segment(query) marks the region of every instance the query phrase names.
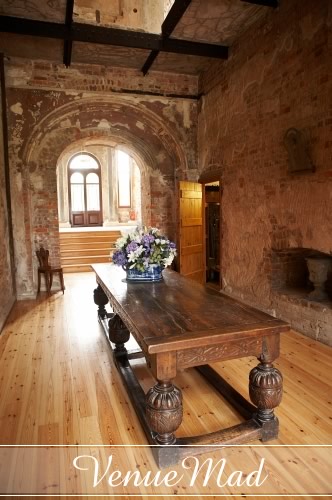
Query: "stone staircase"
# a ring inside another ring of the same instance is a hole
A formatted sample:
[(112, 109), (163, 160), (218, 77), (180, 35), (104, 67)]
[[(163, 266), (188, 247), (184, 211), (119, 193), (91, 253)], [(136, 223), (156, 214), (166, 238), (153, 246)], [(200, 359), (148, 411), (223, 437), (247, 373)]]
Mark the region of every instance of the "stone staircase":
[(99, 263), (110, 262), (110, 252), (115, 249), (115, 241), (121, 236), (121, 232), (116, 230), (110, 231), (86, 231), (60, 232), (60, 245), (61, 263), (64, 273), (80, 272), (91, 271), (90, 264)]

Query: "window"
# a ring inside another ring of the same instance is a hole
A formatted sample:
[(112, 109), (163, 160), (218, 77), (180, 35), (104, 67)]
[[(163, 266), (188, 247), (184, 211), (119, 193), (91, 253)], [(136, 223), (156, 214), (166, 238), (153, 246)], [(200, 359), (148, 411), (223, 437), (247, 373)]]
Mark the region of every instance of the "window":
[(118, 178), (118, 204), (119, 208), (127, 208), (131, 207), (131, 164), (129, 155), (123, 152), (118, 150), (116, 153), (117, 170)]
[(70, 162), (69, 166), (70, 170), (94, 170), (92, 169), (98, 170), (99, 168), (98, 162), (97, 162), (95, 158), (94, 158), (88, 154), (82, 153), (83, 154), (78, 154), (73, 157)]
[(71, 174), (70, 178), (71, 194), (71, 203), (72, 211), (83, 211), (85, 203), (84, 202), (84, 176), (80, 173), (76, 172)]
[(90, 211), (96, 210), (100, 210), (100, 199), (99, 192), (100, 194), (99, 185), (99, 176), (95, 173), (89, 173), (86, 177), (86, 182), (87, 204), (87, 210)]

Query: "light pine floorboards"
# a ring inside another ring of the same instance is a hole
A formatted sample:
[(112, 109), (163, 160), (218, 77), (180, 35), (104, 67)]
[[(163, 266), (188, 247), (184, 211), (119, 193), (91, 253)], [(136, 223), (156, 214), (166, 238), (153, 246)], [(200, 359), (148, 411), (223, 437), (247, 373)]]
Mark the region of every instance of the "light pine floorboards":
[[(145, 444), (146, 440), (114, 366), (109, 346), (97, 321), (92, 292), (96, 285), (93, 273), (82, 273), (65, 275), (66, 293), (54, 293), (48, 298), (43, 292), (37, 300), (20, 302), (16, 304), (0, 337), (0, 444)], [(284, 375), (284, 394), (281, 406), (276, 412), (280, 421), (280, 434), (276, 444), (330, 444), (332, 440), (332, 386), (331, 371), (332, 349), (293, 331), (282, 338), (280, 358), (275, 364)], [(239, 423), (239, 417), (194, 370), (187, 370), (178, 375), (176, 383), (183, 390), (184, 402), (184, 420), (176, 435), (181, 436), (210, 432)], [(213, 365), (233, 386), (247, 396), (248, 374), (251, 368), (257, 364), (257, 359), (249, 358), (220, 363)], [(135, 369), (146, 391), (154, 383), (142, 360), (136, 360)]]

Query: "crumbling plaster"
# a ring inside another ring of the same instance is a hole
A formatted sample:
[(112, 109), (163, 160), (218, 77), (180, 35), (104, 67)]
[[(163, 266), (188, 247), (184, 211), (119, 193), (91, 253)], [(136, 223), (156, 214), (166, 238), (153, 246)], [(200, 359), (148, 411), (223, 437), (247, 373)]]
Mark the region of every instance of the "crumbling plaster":
[(2, 109), (1, 106), (1, 88), (0, 91), (0, 288), (1, 292), (0, 307), (0, 332), (15, 300), (15, 291), (13, 285), (13, 281), (11, 261), (11, 252), (9, 240), (9, 224), (7, 202), (7, 197), (5, 175), (5, 161), (3, 135)]
[(22, 297), (34, 295), (36, 285), (36, 267), (35, 250), (41, 243), (51, 249), (54, 263), (59, 263), (58, 211), (56, 185), (56, 164), (62, 152), (73, 143), (80, 140), (98, 140), (106, 138), (134, 151), (149, 173), (151, 202), (145, 213), (150, 213), (150, 219), (144, 222), (160, 226), (173, 239), (176, 234), (176, 201), (174, 197), (176, 179), (189, 177), (196, 167), (196, 145), (195, 128), (196, 102), (181, 102), (175, 99), (97, 94), (10, 88), (8, 92), (10, 141), (10, 157), (12, 184), (13, 215), (18, 296)]

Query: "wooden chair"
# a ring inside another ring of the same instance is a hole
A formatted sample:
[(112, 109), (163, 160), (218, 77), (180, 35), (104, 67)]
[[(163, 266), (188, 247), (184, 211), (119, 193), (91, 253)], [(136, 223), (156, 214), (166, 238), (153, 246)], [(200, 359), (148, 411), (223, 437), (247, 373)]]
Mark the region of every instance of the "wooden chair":
[(38, 274), (38, 286), (37, 295), (40, 291), (41, 281), (41, 274), (45, 274), (45, 278), (47, 293), (50, 294), (53, 281), (53, 274), (57, 273), (59, 274), (61, 289), (64, 295), (65, 285), (64, 287), (63, 271), (61, 267), (53, 267), (48, 263), (49, 255), (49, 251), (40, 246), (40, 249), (35, 252), (38, 258), (39, 263)]

